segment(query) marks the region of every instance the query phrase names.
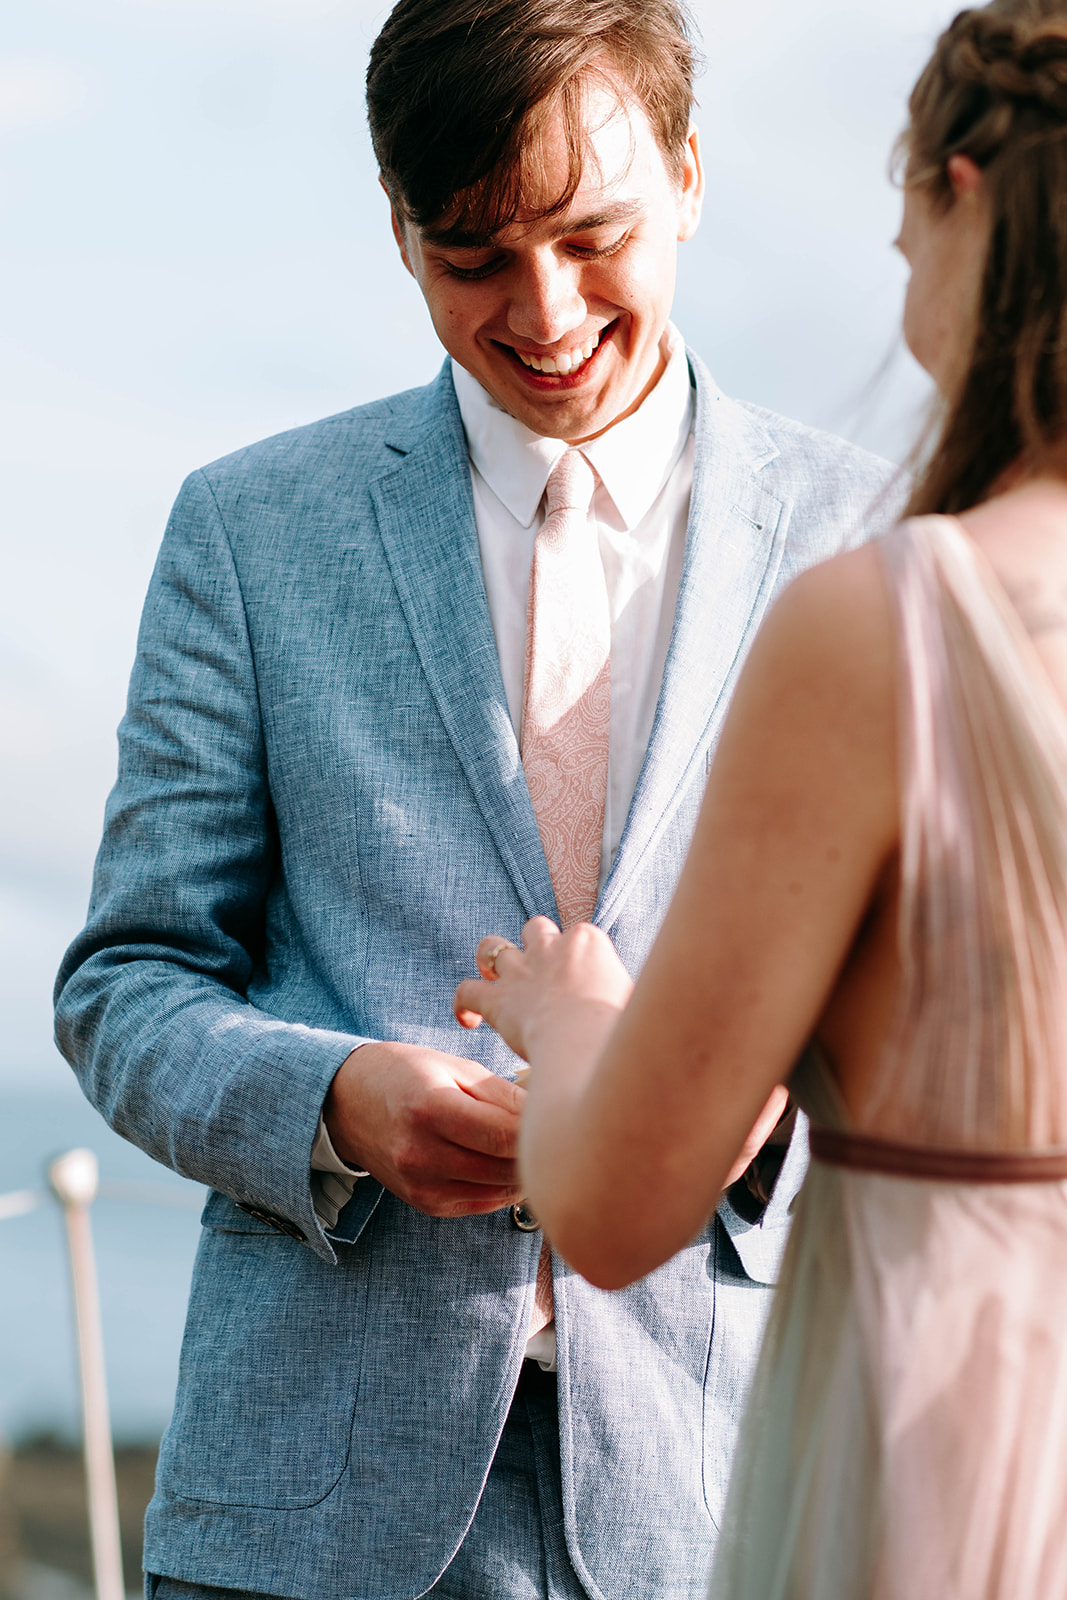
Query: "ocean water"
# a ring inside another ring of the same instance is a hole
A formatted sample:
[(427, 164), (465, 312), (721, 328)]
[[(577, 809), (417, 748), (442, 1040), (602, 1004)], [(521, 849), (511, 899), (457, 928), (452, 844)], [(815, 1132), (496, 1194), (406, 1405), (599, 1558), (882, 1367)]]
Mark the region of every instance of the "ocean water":
[[(135, 1442), (157, 1439), (171, 1411), (185, 1307), (205, 1190), (162, 1167), (112, 1133), (71, 1081), (69, 1089), (34, 1090), (0, 1086), (0, 1195), (23, 1189), (45, 1189), (45, 1165), (53, 1156), (77, 1145), (94, 1149), (100, 1164), (101, 1194), (92, 1209), (113, 1430), (117, 1440)], [(12, 1441), (45, 1431), (75, 1440), (81, 1432), (69, 1270), (61, 1208), (49, 1198), (34, 1212), (0, 1221), (0, 1433)]]

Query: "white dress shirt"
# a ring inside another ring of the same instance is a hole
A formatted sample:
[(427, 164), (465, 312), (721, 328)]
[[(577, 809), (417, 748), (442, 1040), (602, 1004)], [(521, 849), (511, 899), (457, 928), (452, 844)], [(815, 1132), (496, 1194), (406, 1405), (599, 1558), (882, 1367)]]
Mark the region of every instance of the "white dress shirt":
[[(608, 784), (600, 880), (601, 888), (615, 857), (651, 731), (673, 620), (683, 556), (692, 477), (693, 394), (683, 342), (671, 326), (664, 336), (669, 361), (659, 381), (638, 410), (580, 449), (599, 475), (589, 515), (598, 535), (611, 613), (611, 701)], [(535, 539), (544, 518), (544, 494), (549, 475), (568, 446), (564, 441), (537, 435), (499, 408), (472, 376), (453, 361), (452, 373), (470, 454), (474, 504), (483, 573), (508, 706), (517, 735), (521, 735), (529, 579)]]
[[(601, 888), (614, 861), (650, 737), (673, 622), (684, 552), (693, 470), (693, 393), (683, 341), (671, 324), (662, 338), (667, 365), (655, 387), (635, 412), (580, 448), (599, 477), (588, 515), (599, 540), (611, 615), (611, 699), (608, 782), (600, 878)], [(475, 516), (484, 581), (508, 706), (517, 737), (521, 736), (529, 579), (536, 535), (544, 519), (544, 498), (548, 477), (568, 444), (536, 434), (498, 407), (481, 385), (453, 360), (452, 374), (469, 451)], [(321, 1117), (311, 1160), (316, 1213), (325, 1227), (333, 1227), (359, 1175), (337, 1157)], [(526, 1352), (546, 1366), (554, 1365), (554, 1329), (552, 1325), (531, 1339)]]

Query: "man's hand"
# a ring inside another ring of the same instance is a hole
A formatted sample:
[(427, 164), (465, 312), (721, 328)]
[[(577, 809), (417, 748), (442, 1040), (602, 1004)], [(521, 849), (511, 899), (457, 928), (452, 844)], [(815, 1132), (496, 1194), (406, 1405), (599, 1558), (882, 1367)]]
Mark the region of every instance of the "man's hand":
[(727, 1188), (743, 1174), (750, 1163), (772, 1134), (788, 1105), (789, 1093), (785, 1086), (777, 1084), (771, 1093), (728, 1174), (723, 1187)]
[(324, 1116), (331, 1141), (342, 1160), (365, 1169), (401, 1200), (432, 1217), (455, 1217), (488, 1213), (522, 1200), (515, 1161), (524, 1091), (473, 1062), (421, 1047), (398, 1043), (369, 1043), (352, 1052), (337, 1072), (325, 1099)]

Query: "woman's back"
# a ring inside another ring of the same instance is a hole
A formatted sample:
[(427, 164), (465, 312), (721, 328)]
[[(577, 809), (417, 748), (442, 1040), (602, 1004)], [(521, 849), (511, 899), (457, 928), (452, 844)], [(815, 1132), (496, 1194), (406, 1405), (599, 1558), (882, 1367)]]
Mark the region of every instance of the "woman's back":
[(902, 526), (878, 551), (895, 614), (901, 847), (818, 1028), (818, 1039), (832, 1062), (852, 1126), (883, 1138), (962, 1148), (1067, 1146), (1067, 1091), (1058, 1092), (1067, 1041), (1067, 647), (1067, 488), (1041, 482), (991, 503), (964, 519), (926, 518)]
[[(921, 518), (900, 526), (879, 550), (896, 614), (901, 696), (901, 845), (897, 887), (887, 886), (879, 916), (898, 912), (899, 954), (890, 959), (874, 930), (864, 982), (893, 992), (892, 1023), (879, 1051), (848, 1026), (856, 1007), (845, 972), (840, 1011), (831, 1004), (823, 1037), (836, 1034), (846, 1070), (816, 1047), (796, 1073), (795, 1090), (813, 1118), (813, 1163), (763, 1354), (711, 1591), (728, 1600), (785, 1600), (789, 1597), (968, 1600), (1049, 1600), (1067, 1593), (1067, 1272), (1067, 723), (1058, 654), (1039, 656), (986, 557), (953, 518)], [(1025, 491), (1000, 512), (1003, 533), (1027, 508)], [(1045, 566), (1057, 594), (1059, 543)]]

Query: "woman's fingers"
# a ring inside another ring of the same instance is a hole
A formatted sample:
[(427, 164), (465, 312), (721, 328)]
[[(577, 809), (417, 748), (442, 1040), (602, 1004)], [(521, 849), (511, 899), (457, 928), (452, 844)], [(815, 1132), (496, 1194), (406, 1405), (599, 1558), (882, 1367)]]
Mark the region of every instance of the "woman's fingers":
[(454, 1014), (460, 1025), (468, 1029), (473, 1029), (479, 1026), (484, 1016), (484, 1008), (492, 992), (487, 980), (469, 979), (463, 981), (457, 988), (454, 999)]
[(479, 942), (476, 952), (476, 961), (482, 980), (467, 980), (457, 989), (454, 1001), (454, 1015), (461, 1026), (469, 1030), (479, 1027), (483, 1019), (483, 1012), (471, 998), (472, 994), (484, 993), (484, 984), (496, 981), (500, 976), (496, 963), (505, 951), (511, 951), (515, 949), (511, 942), (498, 935), (488, 935)]
[(525, 991), (525, 985), (505, 982), (501, 993), (500, 980), (522, 980), (542, 977), (544, 956), (561, 937), (559, 928), (546, 916), (528, 920), (523, 930), (523, 950), (501, 935), (488, 935), (479, 942), (476, 951), (476, 960), (480, 978), (467, 980), (459, 985), (454, 998), (453, 1009), (457, 1020), (465, 1029), (477, 1028), (484, 1018), (500, 1031), (506, 1013), (505, 1038), (516, 1049), (514, 1031), (523, 1009), (515, 997)]
[(523, 950), (518, 949), (510, 940), (495, 934), (488, 935), (479, 942), (476, 952), (476, 959), (479, 971), (484, 979), (494, 981), (508, 971), (515, 970), (510, 965), (511, 953), (518, 956), (542, 951), (561, 935), (559, 928), (548, 917), (538, 916), (527, 921), (523, 929)]
[(476, 952), (476, 962), (483, 979), (494, 982), (501, 974), (496, 962), (503, 957), (505, 952), (512, 951), (519, 954), (512, 942), (497, 935), (489, 935), (479, 942)]
[[(470, 979), (459, 985), (454, 1000), (454, 1013), (461, 1025), (469, 1028), (478, 1025), (471, 1018), (485, 1019), (517, 1054), (525, 1055), (522, 1039), (523, 1023), (523, 1007), (513, 994), (510, 983)], [(512, 965), (520, 953), (516, 951), (508, 958)]]

